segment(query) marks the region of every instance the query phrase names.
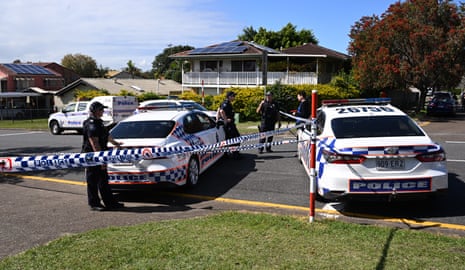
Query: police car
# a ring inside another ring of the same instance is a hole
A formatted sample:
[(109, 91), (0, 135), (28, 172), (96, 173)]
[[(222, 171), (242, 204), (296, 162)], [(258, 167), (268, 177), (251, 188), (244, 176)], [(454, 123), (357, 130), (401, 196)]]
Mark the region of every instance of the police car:
[[(210, 145), (226, 140), (223, 126), (217, 126), (214, 120), (202, 111), (195, 110), (191, 111), (175, 111), (149, 111), (131, 116), (118, 123), (110, 132), (117, 142), (122, 142), (122, 150), (130, 148), (145, 148), (148, 152), (142, 155), (150, 157), (150, 147), (168, 147)], [(224, 153), (212, 152), (199, 153), (186, 152), (174, 154), (159, 158), (154, 157), (133, 162), (112, 163), (108, 165), (109, 183), (114, 189), (129, 187), (129, 185), (141, 185), (165, 183), (171, 183), (179, 186), (184, 185), (194, 186), (198, 183), (199, 175), (221, 158)]]
[[(417, 123), (402, 111), (391, 105), (389, 98), (374, 98), (370, 99), (338, 100), (323, 101), (317, 112), (316, 156), (315, 164), (317, 187), (317, 194), (325, 199), (333, 200), (345, 198), (372, 198), (379, 197), (392, 199), (420, 195), (428, 195), (448, 190), (448, 173), (446, 165), (446, 155), (442, 147), (433, 141)], [(311, 132), (309, 127), (298, 131), (298, 156), (310, 177), (310, 146)]]
[(137, 114), (143, 112), (157, 110), (196, 110), (203, 111), (211, 117), (216, 119), (217, 111), (210, 111), (198, 103), (192, 100), (165, 99), (158, 99), (156, 100), (148, 100), (141, 102), (133, 114)]

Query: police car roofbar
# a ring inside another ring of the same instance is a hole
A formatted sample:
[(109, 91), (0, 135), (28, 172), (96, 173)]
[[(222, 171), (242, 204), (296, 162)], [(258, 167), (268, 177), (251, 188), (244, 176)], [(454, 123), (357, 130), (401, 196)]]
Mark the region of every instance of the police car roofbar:
[(331, 106), (352, 105), (373, 104), (388, 104), (391, 102), (391, 98), (367, 98), (363, 99), (344, 99), (324, 100), (322, 101), (322, 105), (327, 107)]

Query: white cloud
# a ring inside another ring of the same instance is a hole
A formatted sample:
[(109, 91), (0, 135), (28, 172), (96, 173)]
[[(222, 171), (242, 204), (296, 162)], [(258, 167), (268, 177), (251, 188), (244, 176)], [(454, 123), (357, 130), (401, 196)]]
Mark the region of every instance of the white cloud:
[(23, 61), (49, 61), (60, 62), (64, 55), (71, 53), (81, 53), (90, 56), (96, 60), (98, 65), (118, 69), (125, 67), (127, 62), (131, 60), (143, 70), (149, 70), (156, 55), (169, 45), (189, 45), (197, 47), (234, 39), (241, 29), (238, 25), (224, 20), (225, 15), (210, 8), (215, 0), (191, 1), (186, 0), (166, 1), (136, 0), (132, 1), (84, 0), (77, 1), (63, 0), (49, 0), (45, 1), (29, 0), (1, 1), (0, 32), (3, 40), (0, 44), (0, 63), (6, 63), (19, 59)]

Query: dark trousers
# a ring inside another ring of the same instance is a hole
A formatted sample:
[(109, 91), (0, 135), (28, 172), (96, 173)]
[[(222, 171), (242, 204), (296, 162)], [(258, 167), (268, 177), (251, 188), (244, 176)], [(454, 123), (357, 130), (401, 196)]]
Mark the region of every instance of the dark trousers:
[(86, 168), (85, 172), (86, 176), (87, 186), (88, 204), (92, 207), (101, 205), (99, 195), (99, 191), (102, 198), (103, 203), (108, 207), (112, 205), (116, 202), (113, 196), (111, 188), (108, 182), (108, 174), (106, 169), (102, 168), (102, 166), (94, 166)]
[[(260, 132), (265, 132), (275, 130), (275, 124), (265, 125), (263, 122), (260, 126)], [(268, 142), (266, 143), (271, 143), (273, 139), (273, 136), (267, 136), (269, 137), (264, 137), (259, 139), (259, 143), (263, 143)], [(267, 145), (266, 148), (267, 151), (271, 150), (271, 145)], [(263, 151), (263, 147), (262, 147), (258, 149), (260, 150)]]
[[(240, 137), (240, 134), (235, 124), (236, 123), (230, 123), (225, 126), (225, 131), (226, 139), (237, 138), (235, 137)], [(235, 158), (238, 158), (239, 156), (239, 151), (234, 151), (230, 154)], [(240, 146), (240, 143), (236, 143), (229, 146)]]

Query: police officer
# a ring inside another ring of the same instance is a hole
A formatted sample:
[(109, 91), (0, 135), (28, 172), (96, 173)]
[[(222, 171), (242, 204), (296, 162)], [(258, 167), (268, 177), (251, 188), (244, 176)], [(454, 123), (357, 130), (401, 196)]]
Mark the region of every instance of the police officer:
[[(218, 119), (223, 119), (225, 127), (226, 139), (235, 138), (241, 136), (235, 124), (234, 114), (234, 110), (232, 104), (235, 98), (235, 92), (229, 91), (226, 96), (226, 98), (220, 106), (218, 113)], [(232, 154), (233, 158), (239, 158), (240, 156), (238, 151), (234, 151)], [(237, 147), (240, 143), (232, 145)]]
[[(99, 165), (97, 166), (87, 167), (85, 171), (87, 184), (88, 203), (91, 209), (95, 211), (111, 210), (116, 209), (123, 208), (124, 204), (117, 202), (113, 196), (111, 188), (108, 183), (107, 165)], [(84, 121), (83, 128), (83, 137), (82, 152), (96, 152), (108, 150), (107, 143), (109, 142), (118, 147), (122, 144), (113, 139), (104, 125), (101, 118), (106, 107), (101, 102), (93, 102), (90, 106), (90, 117)], [(102, 206), (99, 195), (99, 191), (104, 204)]]
[[(297, 95), (297, 100), (298, 98), (299, 104), (297, 110), (294, 114), (296, 116), (301, 118), (308, 119), (310, 116), (310, 104), (306, 97), (306, 92), (304, 91), (299, 91)], [(298, 124), (302, 123), (303, 122), (299, 120), (295, 123)]]
[[(278, 127), (279, 129), (281, 126), (280, 119), (279, 108), (278, 104), (273, 100), (273, 96), (271, 92), (267, 92), (264, 101), (263, 99), (255, 111), (261, 115), (261, 123), (259, 127), (259, 132), (263, 132), (275, 130), (276, 122), (279, 122)], [(269, 136), (266, 138), (264, 137), (259, 140), (260, 143), (271, 143), (273, 139), (273, 136)], [(273, 152), (271, 149), (271, 145), (266, 145), (266, 152)], [(263, 147), (259, 147), (259, 154), (263, 153)]]

